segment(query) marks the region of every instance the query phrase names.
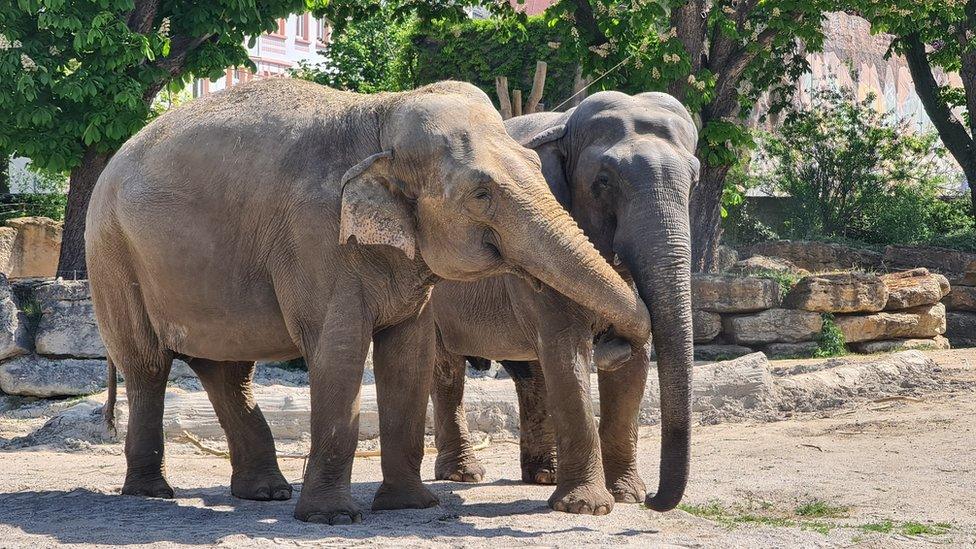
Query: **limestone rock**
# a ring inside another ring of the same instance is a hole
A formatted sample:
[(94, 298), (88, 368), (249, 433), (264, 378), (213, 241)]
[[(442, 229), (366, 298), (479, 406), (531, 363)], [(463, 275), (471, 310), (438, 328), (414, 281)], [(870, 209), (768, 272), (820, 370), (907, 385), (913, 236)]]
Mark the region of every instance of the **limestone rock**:
[(976, 312), (949, 311), (946, 315), (947, 323), (946, 336), (954, 348), (965, 347), (976, 347)]
[(811, 273), (805, 269), (800, 268), (788, 259), (756, 255), (736, 262), (729, 271), (734, 273), (749, 274), (768, 272), (784, 273), (805, 276)]
[(854, 343), (864, 341), (896, 339), (901, 338), (932, 338), (946, 333), (946, 314), (945, 307), (941, 302), (933, 305), (922, 306), (895, 312), (886, 312), (864, 315), (845, 315), (836, 317), (836, 324), (843, 333), (847, 343)]
[(897, 339), (874, 341), (852, 343), (850, 346), (853, 351), (857, 353), (868, 354), (907, 350), (943, 350), (950, 349), (950, 341), (945, 337), (941, 336), (937, 336), (929, 339)]
[(948, 310), (957, 311), (976, 311), (976, 287), (968, 286), (954, 286), (943, 300)]
[(888, 300), (888, 290), (884, 282), (876, 275), (863, 273), (848, 272), (808, 276), (801, 279), (790, 291), (783, 302), (788, 307), (810, 311), (840, 313), (882, 311)]
[(797, 358), (805, 358), (812, 357), (819, 348), (819, 341), (805, 341), (796, 343), (774, 343), (767, 345), (764, 349), (765, 354), (770, 358), (774, 359)]
[(885, 274), (880, 277), (888, 289), (889, 298), (884, 310), (897, 310), (937, 303), (950, 292), (949, 282), (944, 275), (930, 273), (926, 268), (918, 268), (907, 271)]
[(976, 270), (969, 270), (962, 274), (951, 278), (950, 277), (949, 281), (953, 287), (960, 286), (976, 286)]
[(886, 265), (904, 268), (924, 267), (936, 271), (944, 273), (961, 273), (976, 270), (976, 253), (969, 253), (945, 248), (924, 246), (891, 245), (886, 247), (884, 251), (884, 260)]
[(771, 308), (776, 306), (779, 302), (779, 286), (777, 282), (768, 279), (749, 277), (739, 277), (720, 275), (696, 274), (692, 278), (692, 297), (694, 309), (721, 313), (744, 312), (752, 312)]
[(882, 255), (875, 252), (855, 249), (840, 245), (813, 241), (795, 241), (782, 240), (759, 243), (751, 247), (749, 251), (750, 255), (760, 255), (787, 259), (799, 267), (812, 272), (818, 272), (851, 269), (851, 268), (872, 269), (880, 267), (882, 263)]
[(22, 217), (8, 220), (4, 231), (0, 235), (0, 269), (11, 278), (24, 277), (50, 277), (56, 274), (62, 236), (62, 223), (45, 217)]
[(717, 261), (716, 270), (719, 272), (726, 272), (738, 261), (739, 255), (736, 250), (728, 246), (720, 245), (717, 251)]
[[(771, 398), (774, 387), (774, 383), (767, 358), (763, 353), (757, 352), (737, 358), (696, 367), (693, 374), (692, 395), (693, 409), (699, 411), (710, 408), (719, 408), (728, 400), (738, 401), (744, 408), (754, 408)], [(659, 394), (656, 390), (651, 394)]]
[(102, 360), (80, 359), (51, 359), (32, 354), (16, 357), (0, 364), (0, 390), (9, 394), (46, 398), (50, 397), (83, 395), (97, 392), (105, 387), (107, 369), (106, 362)]
[(32, 286), (31, 293), (41, 310), (41, 317), (36, 330), (35, 341), (36, 353), (44, 355), (67, 356), (85, 358), (101, 358), (107, 356), (97, 328), (87, 280), (70, 280), (56, 279)]
[(703, 343), (711, 341), (717, 337), (721, 330), (722, 326), (722, 320), (720, 315), (716, 313), (700, 310), (693, 310), (693, 323), (694, 341)]
[(722, 361), (740, 357), (755, 352), (753, 349), (739, 345), (723, 344), (710, 344), (708, 345), (695, 345), (694, 350), (694, 359), (702, 361)]
[(14, 299), (13, 293), (5, 276), (0, 273), (0, 360), (28, 353), (31, 347), (30, 337), (27, 330), (27, 318), (19, 309)]
[(762, 344), (780, 342), (797, 342), (815, 340), (822, 330), (822, 321), (820, 313), (788, 309), (770, 309), (751, 315), (740, 315), (723, 318), (723, 331), (735, 344)]

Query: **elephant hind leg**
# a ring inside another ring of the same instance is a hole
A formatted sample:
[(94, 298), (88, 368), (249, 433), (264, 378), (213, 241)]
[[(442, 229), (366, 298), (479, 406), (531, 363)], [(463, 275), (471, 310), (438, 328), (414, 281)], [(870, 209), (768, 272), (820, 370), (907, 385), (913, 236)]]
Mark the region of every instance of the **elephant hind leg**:
[(434, 408), (435, 440), (438, 451), (435, 463), (435, 479), (459, 482), (482, 482), (486, 470), (475, 455), (468, 428), (466, 415), (463, 403), (463, 397), (465, 378), (465, 357), (451, 354), (439, 346), (437, 354), (432, 393)]
[(189, 361), (190, 366), (201, 380), (228, 440), (232, 467), (231, 492), (235, 497), (252, 500), (288, 500), (292, 494), (292, 488), (282, 474), (277, 463), (275, 445), (271, 431), (253, 396), (252, 381), (255, 367), (253, 362), (220, 362), (195, 358)]
[(539, 361), (502, 361), (503, 366), (515, 383), (519, 403), (520, 421), (520, 455), (523, 482), (549, 485), (556, 484), (557, 452), (554, 426), (546, 403), (547, 395), (544, 375)]

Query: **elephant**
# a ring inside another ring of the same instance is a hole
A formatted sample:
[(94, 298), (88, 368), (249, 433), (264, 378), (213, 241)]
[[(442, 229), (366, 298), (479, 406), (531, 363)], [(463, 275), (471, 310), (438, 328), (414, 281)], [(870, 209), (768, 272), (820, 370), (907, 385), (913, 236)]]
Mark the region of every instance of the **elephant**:
[(600, 251), (636, 289), (649, 310), (661, 393), (662, 428), (661, 466), (658, 492), (649, 497), (636, 468), (637, 417), (650, 363), (650, 346), (628, 356), (620, 368), (599, 369), (600, 423), (595, 428), (590, 397), (590, 349), (595, 336), (603, 339), (606, 322), (552, 289), (535, 290), (517, 277), (502, 275), (470, 282), (442, 281), (435, 286), (431, 300), (438, 342), (433, 399), (437, 449), (435, 478), (478, 483), (486, 473), (473, 452), (463, 405), (465, 357), (501, 360), (515, 382), (520, 410), (521, 461), (523, 481), (558, 485), (548, 503), (553, 509), (596, 515), (611, 512), (614, 502), (642, 502), (658, 512), (674, 508), (682, 498), (689, 471), (690, 419), (690, 382), (693, 348), (690, 278), (689, 192), (701, 169), (695, 154), (698, 130), (685, 108), (672, 96), (662, 93), (629, 94), (607, 91), (591, 95), (570, 111), (531, 114), (506, 120), (508, 133), (539, 153), (550, 189)]
[(359, 393), (368, 348), (372, 342), (381, 434), (383, 479), (371, 504), (374, 510), (430, 507), (438, 501), (420, 480), (426, 407), (433, 373), (434, 330), (427, 298), (439, 279), (466, 280), (507, 273), (561, 290), (612, 323), (621, 341), (640, 349), (650, 334), (648, 311), (548, 192), (537, 154), (511, 139), (486, 95), (471, 84), (444, 82), (401, 93), (365, 95), (335, 90), (296, 79), (265, 79), (201, 98), (158, 117), (124, 144), (109, 162), (93, 190), (86, 219), (86, 252), (96, 320), (111, 364), (124, 374), (129, 405), (124, 494), (170, 498), (175, 494), (165, 477), (162, 418), (166, 379), (174, 357), (185, 360), (202, 381), (228, 439), (232, 467), (231, 492), (239, 499), (290, 499), (292, 489), (278, 468), (272, 434), (251, 392), (255, 361), (305, 358), (309, 369), (311, 405), (311, 448), (303, 488), (293, 515), (300, 520), (333, 524), (359, 522), (363, 516), (350, 491), (352, 464), (357, 443)]

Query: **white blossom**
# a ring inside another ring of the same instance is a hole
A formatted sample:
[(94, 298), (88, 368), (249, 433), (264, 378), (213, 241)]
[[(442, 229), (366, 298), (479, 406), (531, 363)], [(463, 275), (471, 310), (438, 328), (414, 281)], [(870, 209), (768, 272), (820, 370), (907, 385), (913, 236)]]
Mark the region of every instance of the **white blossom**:
[(21, 54), (20, 59), (22, 67), (25, 71), (32, 72), (36, 70), (37, 66), (35, 62), (26, 54)]
[(159, 33), (162, 37), (166, 37), (169, 35), (171, 22), (169, 17), (164, 17), (160, 24)]
[(3, 34), (0, 34), (0, 51), (10, 49), (11, 45), (11, 43), (7, 37)]
[(661, 77), (660, 71), (657, 67), (653, 67), (651, 73), (652, 78), (656, 79), (660, 79)]
[(50, 55), (55, 56), (59, 55), (62, 52), (55, 46), (50, 46), (49, 51)]
[(779, 8), (778, 7), (774, 7), (771, 12), (773, 17), (779, 17), (781, 14), (781, 12)]
[(12, 46), (13, 48), (18, 49), (22, 47), (22, 43), (18, 40), (14, 40), (16, 41), (13, 41)]

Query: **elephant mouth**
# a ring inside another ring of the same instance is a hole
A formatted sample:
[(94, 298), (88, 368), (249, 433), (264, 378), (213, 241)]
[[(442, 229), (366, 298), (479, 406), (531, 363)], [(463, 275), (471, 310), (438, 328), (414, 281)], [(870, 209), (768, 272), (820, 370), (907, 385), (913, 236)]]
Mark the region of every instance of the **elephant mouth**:
[(514, 266), (510, 268), (510, 273), (518, 277), (530, 285), (535, 292), (542, 292), (546, 285), (540, 280), (529, 273), (520, 267)]

